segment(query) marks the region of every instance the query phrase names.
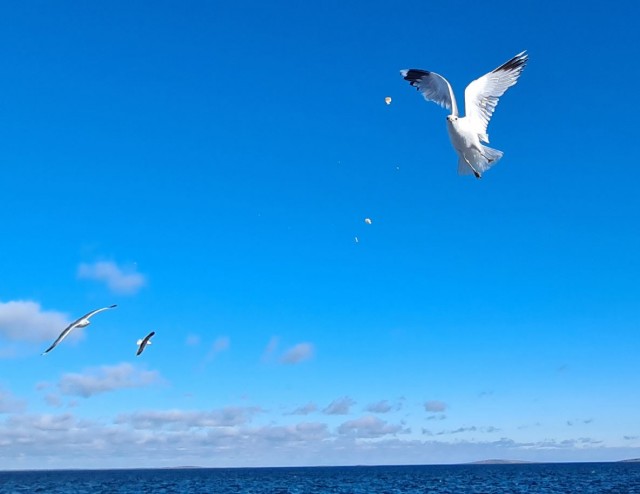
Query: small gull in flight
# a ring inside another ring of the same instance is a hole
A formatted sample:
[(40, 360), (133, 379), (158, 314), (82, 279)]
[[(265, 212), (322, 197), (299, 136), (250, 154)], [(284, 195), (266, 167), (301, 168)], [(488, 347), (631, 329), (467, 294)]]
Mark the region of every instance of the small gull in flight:
[(421, 92), (426, 100), (434, 102), (451, 111), (451, 115), (447, 116), (447, 126), (451, 142), (458, 155), (458, 173), (462, 175), (472, 173), (478, 178), (503, 156), (503, 152), (483, 145), (481, 142), (489, 143), (487, 127), (499, 99), (509, 87), (515, 85), (528, 59), (528, 55), (523, 51), (493, 71), (471, 82), (465, 89), (465, 101), (466, 117), (459, 117), (456, 101), (451, 85), (445, 78), (436, 73), (418, 69), (401, 70), (402, 77)]
[(138, 340), (136, 343), (139, 347), (136, 354), (138, 356), (143, 352), (146, 346), (152, 344), (151, 339), (155, 334), (155, 332), (153, 331), (150, 333), (143, 339)]
[(84, 328), (90, 324), (90, 318), (94, 315), (100, 312), (110, 309), (114, 308), (118, 305), (113, 305), (98, 309), (84, 315), (72, 323), (62, 331), (56, 340), (52, 344), (49, 348), (41, 354), (44, 355), (51, 351), (54, 348), (76, 328)]

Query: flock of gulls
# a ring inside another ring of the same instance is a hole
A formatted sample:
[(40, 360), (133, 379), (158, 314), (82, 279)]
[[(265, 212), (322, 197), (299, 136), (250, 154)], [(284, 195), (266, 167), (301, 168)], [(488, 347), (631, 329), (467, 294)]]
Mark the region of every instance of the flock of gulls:
[[(524, 50), (497, 68), (472, 82), (466, 87), (464, 95), (466, 114), (463, 118), (459, 116), (457, 103), (450, 83), (442, 76), (434, 72), (418, 69), (401, 70), (401, 75), (424, 96), (427, 101), (432, 101), (451, 111), (447, 118), (447, 128), (451, 142), (458, 156), (458, 173), (462, 175), (474, 174), (476, 178), (481, 178), (482, 174), (501, 159), (503, 152), (484, 145), (489, 143), (487, 127), (500, 98), (510, 86), (515, 85), (529, 57)], [(112, 305), (91, 311), (78, 319), (65, 328), (51, 345), (41, 355), (46, 355), (67, 337), (75, 328), (84, 328), (90, 324), (90, 318), (98, 313), (117, 307)], [(155, 334), (154, 330), (144, 338), (137, 341), (138, 349), (136, 355), (140, 356)], [(388, 106), (391, 102), (391, 98), (386, 96), (385, 102)], [(371, 218), (366, 218), (364, 223), (371, 224)]]
[[(90, 312), (77, 319), (64, 329), (53, 343), (41, 355), (45, 355), (51, 351), (71, 333), (75, 328), (83, 328), (89, 325), (91, 317), (101, 312), (117, 307), (117, 305), (115, 304), (110, 306), (97, 309)], [(154, 330), (144, 338), (137, 341), (138, 349), (136, 355), (138, 356), (143, 352), (147, 345), (152, 344), (151, 339), (155, 334)]]

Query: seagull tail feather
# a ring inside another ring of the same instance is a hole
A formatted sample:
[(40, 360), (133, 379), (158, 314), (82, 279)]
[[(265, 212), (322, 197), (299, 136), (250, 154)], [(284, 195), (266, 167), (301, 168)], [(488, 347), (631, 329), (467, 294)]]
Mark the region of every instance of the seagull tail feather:
[(498, 162), (503, 156), (503, 152), (483, 145), (482, 148), (482, 159), (478, 162), (479, 171), (483, 172), (487, 170)]
[(458, 168), (458, 175), (472, 175), (476, 173), (480, 175), (497, 163), (503, 155), (503, 152), (483, 145), (481, 145), (481, 152), (476, 149), (467, 150), (463, 155), (459, 155)]

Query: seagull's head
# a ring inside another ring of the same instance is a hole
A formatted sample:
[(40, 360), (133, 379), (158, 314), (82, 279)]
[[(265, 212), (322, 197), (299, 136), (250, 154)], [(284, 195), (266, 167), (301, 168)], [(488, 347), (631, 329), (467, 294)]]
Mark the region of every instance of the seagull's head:
[(458, 120), (458, 116), (453, 115), (449, 115), (446, 117), (448, 122), (454, 122)]

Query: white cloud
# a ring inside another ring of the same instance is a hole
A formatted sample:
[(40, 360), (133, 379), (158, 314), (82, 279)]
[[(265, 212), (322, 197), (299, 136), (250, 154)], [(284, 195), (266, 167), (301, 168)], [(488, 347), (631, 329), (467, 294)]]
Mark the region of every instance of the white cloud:
[(436, 400), (431, 400), (424, 403), (424, 407), (426, 411), (431, 412), (443, 412), (446, 410), (447, 406), (444, 402)]
[(310, 343), (299, 343), (286, 351), (281, 358), (281, 362), (287, 364), (297, 364), (304, 361), (308, 360), (313, 357), (314, 350), (314, 346)]
[(330, 415), (345, 415), (349, 414), (350, 408), (352, 406), (356, 403), (352, 398), (348, 397), (343, 397), (337, 399), (333, 401), (324, 409), (323, 408), (323, 413)]
[(329, 465), (462, 463), (490, 458), (503, 458), (543, 462), (592, 461), (611, 461), (640, 456), (640, 446), (607, 446), (597, 439), (582, 437), (526, 442), (518, 442), (508, 438), (486, 441), (470, 441), (463, 439), (435, 440), (423, 434), (419, 440), (405, 433), (404, 426), (391, 425), (373, 418), (344, 422), (342, 432), (331, 432), (325, 423), (308, 422), (286, 425), (253, 426), (251, 421), (260, 411), (256, 408), (232, 408), (204, 411), (165, 410), (141, 412), (119, 415), (115, 419), (87, 420), (70, 413), (54, 414), (36, 414), (18, 413), (0, 417), (0, 461), (5, 469), (46, 468), (91, 468), (174, 467), (178, 465), (199, 465), (207, 467), (227, 467)]
[(123, 269), (112, 261), (99, 261), (92, 264), (86, 263), (79, 264), (77, 276), (82, 279), (90, 279), (105, 282), (107, 286), (113, 293), (122, 294), (136, 294), (146, 283), (146, 279), (144, 275), (137, 272), (135, 266)]
[(136, 370), (131, 364), (123, 363), (112, 366), (103, 366), (96, 368), (89, 369), (83, 373), (72, 373), (64, 374), (58, 383), (58, 387), (62, 394), (82, 397), (87, 398), (93, 395), (113, 391), (120, 389), (142, 387), (152, 384), (159, 381), (159, 374), (155, 371), (144, 371)]
[(10, 301), (4, 303), (0, 301), (0, 336), (11, 341), (40, 342), (55, 338), (69, 323), (67, 317), (63, 314), (59, 312), (42, 310), (39, 303), (31, 301)]
[(391, 425), (384, 421), (376, 417), (368, 415), (354, 420), (347, 421), (340, 425), (338, 429), (339, 434), (348, 435), (359, 438), (378, 438), (389, 434), (406, 433), (410, 432), (410, 430), (402, 427), (401, 425)]

